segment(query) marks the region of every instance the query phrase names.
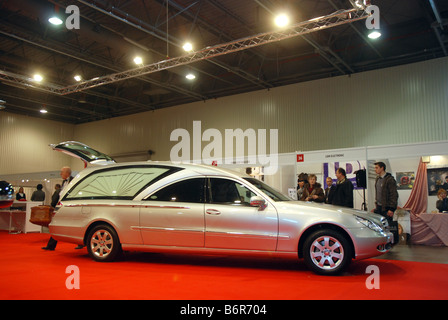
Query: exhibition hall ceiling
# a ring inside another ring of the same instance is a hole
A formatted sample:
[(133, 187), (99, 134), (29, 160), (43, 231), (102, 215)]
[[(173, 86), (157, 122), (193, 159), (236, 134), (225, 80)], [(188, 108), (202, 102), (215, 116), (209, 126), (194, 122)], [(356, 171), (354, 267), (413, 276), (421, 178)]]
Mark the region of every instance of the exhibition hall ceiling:
[[(372, 0), (371, 4), (378, 7), (379, 19), (364, 19), (350, 21), (352, 14), (341, 16), (346, 22), (289, 36), (280, 32), (300, 23), (353, 9), (353, 1), (343, 0), (145, 0), (0, 0), (0, 101), (0, 112), (8, 112), (69, 123), (78, 124), (218, 98), (226, 96), (330, 77), (349, 76), (356, 73), (433, 59), (448, 56), (448, 0)], [(287, 14), (290, 24), (280, 29), (273, 21), (278, 13)], [(370, 40), (366, 22), (380, 29), (381, 37)], [(256, 35), (278, 31), (276, 41), (265, 41)], [(62, 23), (54, 26), (48, 20), (53, 14), (58, 14)], [(192, 43), (192, 51), (186, 52), (183, 47), (186, 42)], [(39, 83), (34, 77), (38, 73), (42, 77)], [(189, 60), (176, 59), (184, 56), (193, 58)], [(194, 79), (188, 79), (186, 74), (191, 74)]]

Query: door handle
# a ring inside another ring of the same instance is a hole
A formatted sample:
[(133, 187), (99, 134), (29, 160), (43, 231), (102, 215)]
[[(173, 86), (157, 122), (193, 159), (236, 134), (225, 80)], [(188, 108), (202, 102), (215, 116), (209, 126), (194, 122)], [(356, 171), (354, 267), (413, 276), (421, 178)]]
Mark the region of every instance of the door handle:
[(220, 211), (213, 209), (207, 209), (206, 212), (207, 214), (212, 215), (220, 215), (221, 213)]

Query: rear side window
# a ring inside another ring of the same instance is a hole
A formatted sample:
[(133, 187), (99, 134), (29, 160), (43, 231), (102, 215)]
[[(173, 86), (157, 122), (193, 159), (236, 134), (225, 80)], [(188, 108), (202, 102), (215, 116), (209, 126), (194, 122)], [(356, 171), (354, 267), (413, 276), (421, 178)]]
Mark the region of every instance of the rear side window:
[(150, 166), (134, 167), (124, 167), (100, 170), (94, 172), (86, 177), (78, 183), (65, 195), (64, 200), (93, 199), (132, 199), (142, 190), (152, 183), (178, 170), (179, 169), (168, 167), (148, 167)]
[(181, 202), (200, 203), (204, 203), (205, 178), (195, 178), (178, 182), (163, 188), (152, 195), (146, 200), (153, 201), (162, 201)]

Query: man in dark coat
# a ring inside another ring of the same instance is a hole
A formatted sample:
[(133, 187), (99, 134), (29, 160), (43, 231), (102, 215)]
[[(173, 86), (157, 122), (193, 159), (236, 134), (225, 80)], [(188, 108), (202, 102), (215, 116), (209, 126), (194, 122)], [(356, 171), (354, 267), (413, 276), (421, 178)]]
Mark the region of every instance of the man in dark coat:
[(391, 231), (394, 235), (394, 243), (398, 243), (398, 225), (397, 221), (393, 221), (394, 212), (397, 208), (398, 199), (397, 184), (395, 178), (391, 174), (386, 172), (386, 166), (384, 162), (375, 162), (375, 173), (378, 175), (375, 181), (375, 185), (376, 199), (375, 204), (376, 206), (374, 212), (383, 216), (387, 219), (390, 227), (391, 227)]
[[(67, 186), (73, 178), (71, 174), (71, 168), (69, 167), (63, 167), (60, 172), (60, 175), (63, 180), (61, 188), (60, 188), (58, 193), (53, 195), (51, 205), (55, 208), (59, 201), (59, 195), (63, 188)], [(55, 250), (57, 243), (58, 242), (51, 237), (50, 238), (46, 246), (41, 248), (44, 250), (48, 250), (52, 251)], [(82, 246), (79, 246), (75, 248), (82, 248)]]
[(338, 180), (336, 184), (336, 188), (332, 200), (332, 204), (335, 205), (353, 208), (353, 191), (354, 187), (351, 181), (347, 179), (345, 170), (342, 168), (338, 168), (336, 172), (336, 176)]

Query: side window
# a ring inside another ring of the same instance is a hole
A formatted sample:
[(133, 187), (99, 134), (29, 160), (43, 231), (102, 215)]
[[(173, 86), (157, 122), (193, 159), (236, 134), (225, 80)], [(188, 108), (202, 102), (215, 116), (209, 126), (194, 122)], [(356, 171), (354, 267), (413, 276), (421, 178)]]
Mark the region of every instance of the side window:
[(211, 202), (214, 203), (234, 205), (249, 205), (251, 197), (257, 195), (254, 193), (243, 185), (235, 181), (227, 179), (215, 178), (211, 178), (210, 180)]
[(205, 178), (195, 178), (178, 182), (170, 185), (158, 191), (145, 200), (152, 201), (162, 201), (181, 202), (200, 203), (204, 203), (204, 192)]
[(172, 168), (158, 167), (121, 167), (119, 168), (98, 170), (87, 176), (73, 187), (65, 196), (65, 200), (90, 199), (132, 199), (144, 188), (158, 179), (167, 175), (173, 172)]

